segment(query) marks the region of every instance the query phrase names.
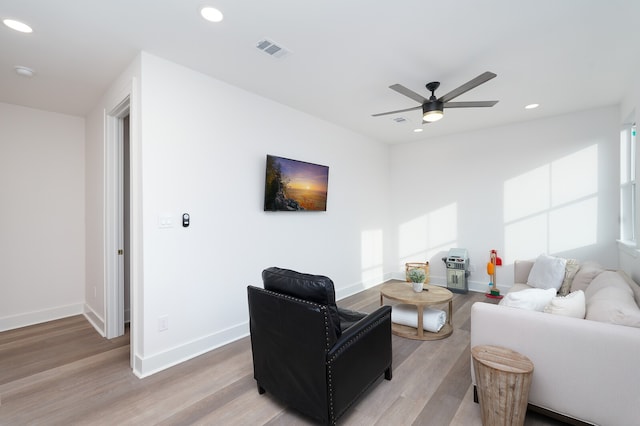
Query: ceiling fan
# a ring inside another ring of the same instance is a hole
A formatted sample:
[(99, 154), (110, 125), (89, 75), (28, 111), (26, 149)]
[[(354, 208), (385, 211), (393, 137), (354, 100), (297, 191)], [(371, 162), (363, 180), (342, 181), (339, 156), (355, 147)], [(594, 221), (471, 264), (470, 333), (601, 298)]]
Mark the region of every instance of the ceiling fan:
[(428, 99), (405, 87), (399, 84), (390, 85), (389, 88), (420, 103), (420, 106), (399, 110), (374, 114), (371, 116), (375, 117), (416, 110), (421, 108), (423, 112), (423, 123), (434, 122), (442, 118), (444, 113), (444, 108), (493, 107), (498, 101), (451, 102), (451, 100), (476, 87), (488, 81), (497, 75), (487, 71), (437, 99), (434, 93), (440, 85), (440, 82), (431, 82), (426, 85), (427, 90), (431, 92), (430, 98)]

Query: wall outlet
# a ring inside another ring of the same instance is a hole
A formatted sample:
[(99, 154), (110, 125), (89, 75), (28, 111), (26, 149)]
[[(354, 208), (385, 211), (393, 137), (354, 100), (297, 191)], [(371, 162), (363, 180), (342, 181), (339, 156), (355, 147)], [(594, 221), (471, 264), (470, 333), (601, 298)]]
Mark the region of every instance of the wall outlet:
[(168, 330), (168, 316), (162, 316), (158, 318), (158, 331), (160, 332)]

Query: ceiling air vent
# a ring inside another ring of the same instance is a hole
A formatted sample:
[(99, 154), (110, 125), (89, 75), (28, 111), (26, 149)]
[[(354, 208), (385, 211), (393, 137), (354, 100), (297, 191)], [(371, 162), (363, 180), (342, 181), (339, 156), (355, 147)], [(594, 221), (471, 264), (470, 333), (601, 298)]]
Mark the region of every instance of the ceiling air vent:
[(268, 39), (263, 39), (257, 43), (256, 47), (260, 50), (275, 58), (281, 58), (291, 53), (285, 48)]

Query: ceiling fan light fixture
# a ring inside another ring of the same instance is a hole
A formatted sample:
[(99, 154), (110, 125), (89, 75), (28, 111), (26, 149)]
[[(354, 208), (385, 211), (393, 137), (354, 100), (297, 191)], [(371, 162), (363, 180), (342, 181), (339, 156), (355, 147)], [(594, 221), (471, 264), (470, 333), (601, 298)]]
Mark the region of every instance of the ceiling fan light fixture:
[(440, 120), (443, 116), (443, 103), (439, 101), (434, 101), (423, 104), (423, 120), (427, 122), (434, 122)]

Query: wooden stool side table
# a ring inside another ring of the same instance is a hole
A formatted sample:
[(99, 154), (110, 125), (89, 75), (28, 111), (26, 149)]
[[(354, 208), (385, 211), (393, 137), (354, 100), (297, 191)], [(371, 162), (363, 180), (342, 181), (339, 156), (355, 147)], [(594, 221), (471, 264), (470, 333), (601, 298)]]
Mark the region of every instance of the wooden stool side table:
[(487, 345), (475, 346), (471, 349), (480, 406), (482, 414), (482, 424), (494, 426), (505, 425), (523, 425), (527, 408), (528, 398), (534, 365), (526, 356), (507, 348)]

